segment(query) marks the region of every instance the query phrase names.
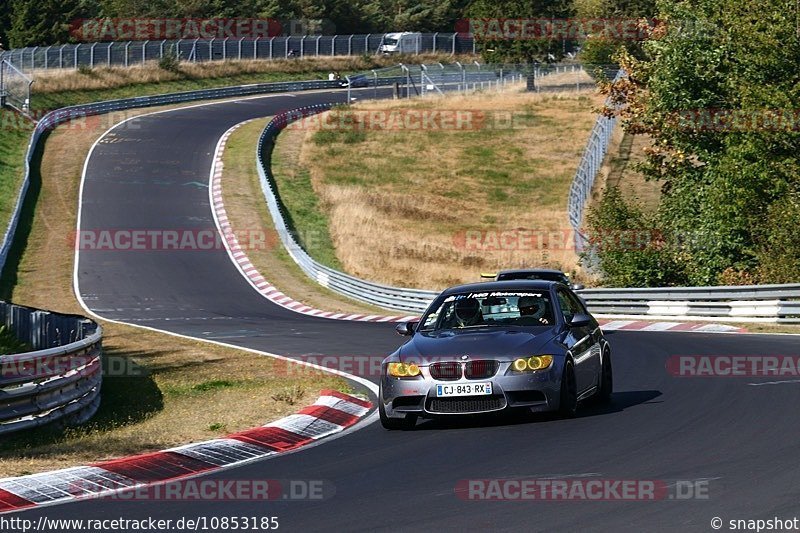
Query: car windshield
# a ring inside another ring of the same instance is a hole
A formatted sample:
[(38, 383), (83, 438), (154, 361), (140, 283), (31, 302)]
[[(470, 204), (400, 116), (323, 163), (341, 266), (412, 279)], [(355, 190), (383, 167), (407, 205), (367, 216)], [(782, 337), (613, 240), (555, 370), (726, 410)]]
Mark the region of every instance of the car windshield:
[(442, 330), (488, 327), (529, 326), (549, 326), (554, 324), (553, 306), (547, 291), (493, 291), (491, 292), (468, 292), (450, 295), (423, 317), (419, 331), (426, 332), (434, 332)]
[(398, 41), (398, 39), (391, 38), (387, 38), (384, 40), (384, 44), (389, 45), (396, 45)]

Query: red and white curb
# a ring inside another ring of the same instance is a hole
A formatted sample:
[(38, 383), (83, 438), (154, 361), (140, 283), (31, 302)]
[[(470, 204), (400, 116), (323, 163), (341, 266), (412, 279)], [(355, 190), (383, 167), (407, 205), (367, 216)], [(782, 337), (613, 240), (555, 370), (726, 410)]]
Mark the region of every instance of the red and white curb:
[(746, 333), (746, 330), (736, 326), (722, 324), (682, 322), (660, 321), (628, 320), (598, 320), (603, 331), (652, 331), (660, 332), (664, 331), (681, 332), (727, 333)]
[(81, 466), (32, 475), (0, 479), (0, 514), (38, 506), (52, 505), (78, 499), (99, 497), (137, 488), (191, 477), (297, 449), (344, 430), (355, 424), (371, 410), (371, 402), (332, 390), (323, 390), (315, 403), (294, 414), (260, 427), (233, 434), (223, 438), (191, 444), (158, 452), (117, 459), (88, 466)]
[(223, 153), (227, 140), (235, 130), (251, 121), (246, 121), (232, 127), (223, 134), (217, 145), (212, 166), (210, 184), (210, 198), (213, 213), (223, 237), (223, 241), (232, 259), (242, 274), (260, 294), (274, 303), (290, 310), (306, 315), (339, 320), (370, 322), (405, 322), (419, 317), (413, 316), (389, 316), (343, 313), (335, 313), (314, 308), (297, 301), (283, 293), (265, 279), (261, 273), (256, 269), (239, 243), (227, 215), (222, 195)]

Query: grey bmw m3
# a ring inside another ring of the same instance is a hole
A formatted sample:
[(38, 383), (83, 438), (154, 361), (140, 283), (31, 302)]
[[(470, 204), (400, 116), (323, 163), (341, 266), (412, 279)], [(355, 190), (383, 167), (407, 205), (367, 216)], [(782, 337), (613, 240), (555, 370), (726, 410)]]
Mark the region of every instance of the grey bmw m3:
[(380, 423), (387, 429), (409, 429), (414, 427), (419, 417), (430, 418), (497, 412), (510, 409), (532, 412), (554, 411), (565, 417), (574, 416), (580, 402), (586, 400), (609, 402), (613, 388), (611, 349), (597, 322), (574, 292), (559, 282), (533, 280), (515, 280), (456, 286), (445, 290), (432, 302), (419, 321), (399, 324), (396, 331), (411, 338), (382, 362), (379, 396)]

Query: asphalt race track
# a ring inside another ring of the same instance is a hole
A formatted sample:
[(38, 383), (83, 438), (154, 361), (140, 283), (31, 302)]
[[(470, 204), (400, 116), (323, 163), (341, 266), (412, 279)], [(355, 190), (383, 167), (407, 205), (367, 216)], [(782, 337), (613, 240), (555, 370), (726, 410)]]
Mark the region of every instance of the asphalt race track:
[[(667, 358), (674, 355), (800, 355), (799, 337), (686, 333), (614, 332), (607, 334), (614, 351), (615, 391), (611, 406), (585, 408), (575, 420), (495, 418), (458, 423), (424, 422), (411, 432), (386, 432), (377, 422), (315, 447), (214, 474), (217, 479), (276, 479), (325, 480), (336, 494), (322, 501), (130, 502), (111, 499), (83, 501), (20, 513), (21, 518), (173, 518), (207, 516), (278, 516), (281, 531), (415, 530), (612, 531), (711, 531), (710, 519), (793, 517), (800, 507), (800, 476), (796, 465), (800, 423), (796, 407), (800, 383), (780, 378), (676, 378), (665, 370)], [(156, 252), (82, 251), (78, 269), (79, 290), (88, 308), (102, 317), (280, 354), (384, 355), (401, 343), (391, 324), (345, 322), (309, 317), (280, 308), (257, 294), (240, 274), (224, 250), (204, 252)], [(346, 91), (274, 96), (178, 110), (137, 118), (111, 132), (94, 150), (87, 164), (82, 200), (82, 229), (215, 228), (208, 199), (207, 183), (213, 152), (219, 137), (233, 124), (309, 104), (345, 100)], [(456, 484), (464, 479), (577, 478), (708, 482), (708, 499), (641, 501), (465, 501), (456, 494)]]

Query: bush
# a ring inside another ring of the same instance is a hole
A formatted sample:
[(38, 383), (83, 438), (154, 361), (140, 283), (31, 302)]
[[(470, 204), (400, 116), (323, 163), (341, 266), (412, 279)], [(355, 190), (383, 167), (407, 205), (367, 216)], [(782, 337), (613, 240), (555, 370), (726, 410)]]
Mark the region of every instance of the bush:
[(763, 283), (795, 283), (800, 281), (800, 232), (798, 228), (800, 224), (800, 193), (786, 196), (770, 205), (764, 225), (756, 231), (757, 250), (756, 254), (759, 262), (759, 280)]
[(655, 218), (647, 215), (637, 206), (626, 202), (618, 188), (609, 188), (597, 206), (591, 208), (587, 218), (588, 228), (586, 232), (590, 242), (590, 249), (581, 255), (581, 261), (600, 268), (603, 283), (610, 286), (633, 287), (666, 286), (686, 283), (686, 278), (673, 257), (672, 251), (667, 240), (657, 224)]
[(179, 54), (173, 45), (168, 48), (165, 52), (163, 56), (159, 59), (158, 66), (162, 69), (166, 71), (173, 72), (179, 72), (180, 59)]

